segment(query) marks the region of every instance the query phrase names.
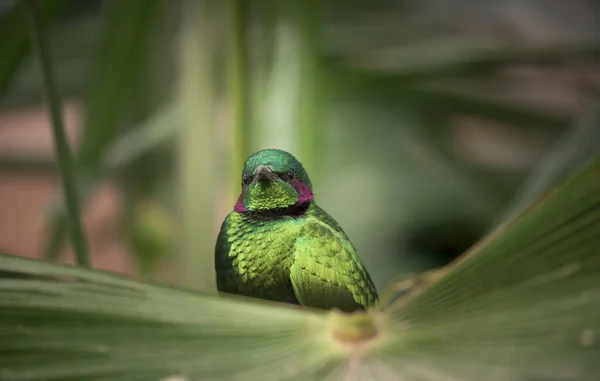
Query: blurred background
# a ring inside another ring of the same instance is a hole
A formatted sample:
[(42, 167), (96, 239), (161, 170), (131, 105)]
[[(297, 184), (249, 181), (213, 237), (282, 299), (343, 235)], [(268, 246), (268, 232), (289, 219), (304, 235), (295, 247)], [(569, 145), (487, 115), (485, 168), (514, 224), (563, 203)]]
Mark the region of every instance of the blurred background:
[[(588, 156), (600, 150), (600, 4), (592, 0), (454, 0), (291, 1), (259, 0), (39, 0), (62, 99), (63, 114), (75, 161), (84, 225), (94, 267), (152, 280), (214, 290), (213, 249), (219, 226), (238, 198), (243, 160), (255, 150), (272, 147), (288, 150), (304, 163), (315, 185), (316, 201), (335, 217), (353, 241), (379, 289), (400, 273), (421, 271), (446, 264)], [(73, 263), (59, 176), (54, 157), (52, 135), (42, 96), (41, 74), (33, 57), (21, 2), (0, 0), (0, 252)]]

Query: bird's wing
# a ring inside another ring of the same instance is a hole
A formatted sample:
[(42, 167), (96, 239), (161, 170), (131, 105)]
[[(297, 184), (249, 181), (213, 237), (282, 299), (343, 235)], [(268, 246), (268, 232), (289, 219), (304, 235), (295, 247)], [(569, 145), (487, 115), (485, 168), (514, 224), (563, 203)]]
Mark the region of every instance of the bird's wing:
[(217, 283), (217, 287), (219, 291), (236, 293), (235, 283), (236, 279), (233, 267), (232, 259), (229, 256), (229, 252), (231, 248), (231, 243), (229, 240), (229, 232), (231, 224), (232, 213), (227, 216), (222, 225), (217, 238), (215, 250), (215, 268)]
[(351, 243), (346, 239), (345, 234), (324, 222), (315, 220), (306, 224), (296, 242), (294, 261), (290, 269), (290, 276), (295, 295), (300, 304), (313, 307), (330, 309), (334, 307), (347, 311), (351, 311), (372, 306), (377, 298), (377, 293), (368, 273), (356, 255), (355, 250)]

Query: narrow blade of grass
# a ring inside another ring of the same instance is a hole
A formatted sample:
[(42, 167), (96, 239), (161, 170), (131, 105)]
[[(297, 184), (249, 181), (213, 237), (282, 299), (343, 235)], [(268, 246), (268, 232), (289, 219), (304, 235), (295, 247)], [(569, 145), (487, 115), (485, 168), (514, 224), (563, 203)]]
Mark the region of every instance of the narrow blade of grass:
[(83, 229), (80, 216), (78, 195), (76, 185), (74, 165), (64, 129), (62, 116), (60, 96), (57, 88), (52, 59), (43, 23), (37, 4), (35, 0), (26, 0), (26, 12), (33, 49), (38, 59), (43, 80), (43, 92), (47, 103), (53, 134), (56, 157), (62, 178), (70, 235), (78, 264), (82, 266), (90, 266), (86, 237)]

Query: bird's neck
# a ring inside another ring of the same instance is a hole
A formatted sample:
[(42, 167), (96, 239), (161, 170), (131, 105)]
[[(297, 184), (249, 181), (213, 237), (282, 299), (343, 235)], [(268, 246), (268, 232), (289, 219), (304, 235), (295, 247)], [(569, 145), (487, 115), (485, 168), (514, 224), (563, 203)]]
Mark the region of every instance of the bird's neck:
[(309, 209), (313, 201), (307, 201), (309, 202), (298, 203), (288, 207), (282, 208), (271, 209), (258, 211), (247, 211), (242, 213), (252, 219), (261, 220), (275, 220), (288, 217), (297, 218), (305, 215)]
[(299, 181), (294, 181), (292, 184), (298, 195), (297, 201), (294, 205), (278, 208), (266, 209), (259, 211), (250, 211), (244, 204), (244, 200), (246, 189), (243, 189), (234, 207), (234, 212), (245, 213), (257, 213), (269, 215), (282, 216), (288, 215), (292, 216), (298, 214), (298, 213), (303, 214), (308, 208), (314, 200), (314, 195), (311, 188), (305, 184)]

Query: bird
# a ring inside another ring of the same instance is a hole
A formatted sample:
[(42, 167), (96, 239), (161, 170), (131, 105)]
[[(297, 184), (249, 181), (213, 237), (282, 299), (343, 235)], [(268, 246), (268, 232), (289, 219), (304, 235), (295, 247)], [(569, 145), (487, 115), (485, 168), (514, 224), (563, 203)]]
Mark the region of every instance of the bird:
[(215, 248), (215, 266), (217, 289), (221, 292), (327, 310), (335, 309), (347, 312), (370, 309), (377, 303), (378, 294), (370, 275), (360, 258), (348, 236), (333, 217), (315, 203), (312, 182), (302, 164), (289, 152), (278, 149), (262, 149), (249, 156), (244, 163), (241, 179), (241, 193), (231, 212), (224, 219), (217, 237)]

